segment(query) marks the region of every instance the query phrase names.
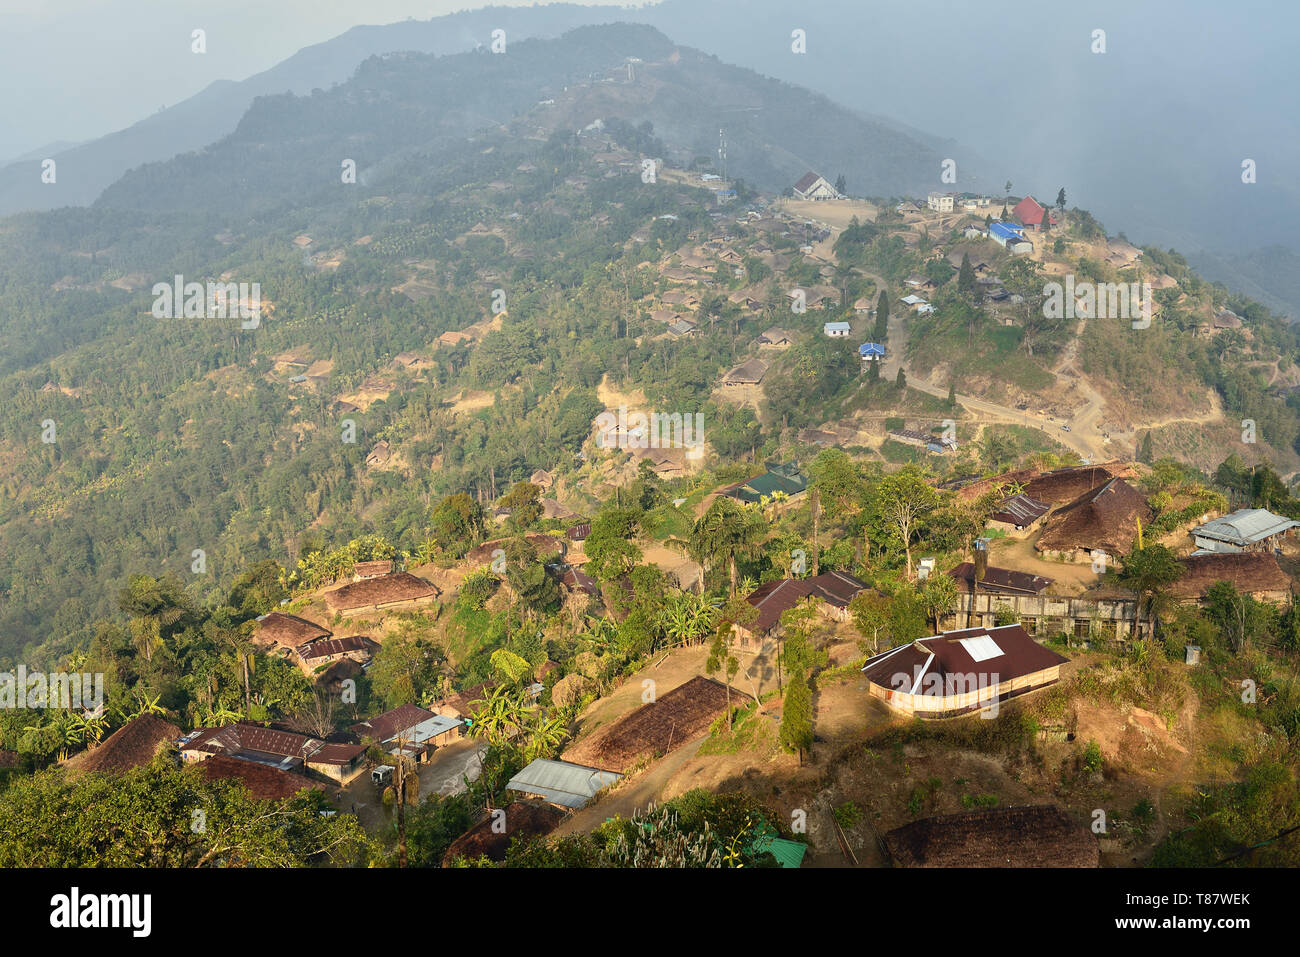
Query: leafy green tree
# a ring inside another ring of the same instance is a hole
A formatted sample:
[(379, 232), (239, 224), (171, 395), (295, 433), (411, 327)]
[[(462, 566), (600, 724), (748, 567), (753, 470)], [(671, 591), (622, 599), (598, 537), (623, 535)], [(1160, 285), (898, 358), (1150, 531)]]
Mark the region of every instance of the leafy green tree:
[(977, 287), (976, 278), (968, 253), (964, 252), (962, 258), (958, 275), (957, 287), (960, 292), (969, 295), (974, 293)]
[(543, 511), (540, 503), (541, 489), (530, 482), (522, 481), (515, 483), (507, 494), (499, 502), (500, 507), (510, 510), (510, 525), (519, 530), (530, 528), (541, 516)]
[(731, 646), (734, 636), (733, 627), (730, 622), (723, 621), (715, 630), (713, 639), (705, 665), (705, 673), (711, 676), (720, 673), (725, 675), (727, 726), (729, 734), (733, 730), (732, 719), (732, 710), (730, 706), (730, 685), (739, 669), (739, 662), (732, 652)]
[(1170, 586), (1182, 576), (1183, 569), (1172, 551), (1165, 546), (1158, 544), (1152, 544), (1140, 549), (1135, 546), (1122, 561), (1122, 567), (1118, 577), (1119, 583), (1137, 593), (1139, 606), (1143, 611), (1148, 622), (1149, 633), (1153, 635), (1158, 615), (1170, 602)]
[(0, 798), (0, 867), (41, 866), (64, 868), (115, 867), (181, 868), (204, 867), (291, 867), (319, 863), (350, 864), (364, 862), (374, 850), (353, 815), (322, 816), (324, 797), (305, 793), (293, 798), (271, 801), (252, 798), (242, 784), (227, 780), (206, 780), (198, 766), (179, 767), (169, 758), (161, 757), (146, 765), (115, 776), (92, 774), (70, 776), (58, 768), (14, 780)]
[(912, 573), (911, 546), (916, 533), (918, 523), (938, 506), (940, 500), (938, 494), (915, 467), (907, 466), (899, 472), (883, 477), (877, 485), (875, 491), (875, 501), (880, 514), (897, 538), (904, 552), (906, 561), (906, 575), (910, 580)]
[(955, 580), (948, 575), (934, 572), (927, 577), (920, 590), (922, 603), (927, 614), (933, 623), (935, 634), (942, 630), (941, 619), (944, 614), (956, 609), (958, 592)]
[(738, 560), (756, 555), (766, 536), (766, 525), (760, 512), (746, 508), (729, 497), (719, 497), (696, 522), (692, 530), (688, 545), (690, 556), (706, 568), (724, 564), (729, 569), (730, 595), (735, 598), (738, 579)]
[(803, 668), (801, 664), (791, 670), (788, 684), (785, 691), (779, 737), (782, 745), (788, 750), (797, 752), (802, 767), (804, 752), (810, 750), (813, 742), (813, 727), (812, 694)]
[(431, 513), (430, 523), (436, 543), (445, 550), (462, 556), (467, 549), (485, 533), (485, 519), (483, 507), (467, 493), (457, 493), (442, 499)]

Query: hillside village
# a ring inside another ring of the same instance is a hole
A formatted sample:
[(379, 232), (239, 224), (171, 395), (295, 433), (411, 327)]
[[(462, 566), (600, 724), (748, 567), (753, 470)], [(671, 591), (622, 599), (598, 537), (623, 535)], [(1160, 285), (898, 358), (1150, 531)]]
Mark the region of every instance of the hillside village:
[[(1282, 818), (1215, 832), (1203, 811), (1247, 801), (1228, 782), (1266, 780), (1300, 733), (1299, 647), (1300, 504), (1290, 484), (1300, 466), (1291, 415), (1300, 379), (1280, 317), (1197, 277), (1177, 254), (1111, 237), (1085, 210), (1025, 194), (856, 197), (835, 170), (792, 172), (787, 189), (761, 191), (702, 156), (615, 116), (668, 66), (649, 55), (543, 94), (531, 109), (469, 145), (490, 172), (439, 197), (439, 224), (311, 217), (269, 240), (316, 282), (277, 296), (263, 335), (202, 374), (202, 394), (283, 404), (263, 457), (311, 521), (263, 527), (247, 503), (223, 521), (249, 540), (221, 551), (226, 578), (195, 598), (169, 566), (121, 576), (116, 621), (40, 647), (47, 660), (109, 675), (111, 709), (4, 728), (3, 763), (10, 782), (61, 768), (52, 789), (183, 773), (241, 785), (252, 802), (282, 801), (347, 832), (348, 862), (433, 866), (630, 866), (655, 830), (710, 825), (745, 866), (1200, 866), (1282, 829)], [(1070, 288), (1151, 285), (1151, 326), (1080, 301), (1067, 318), (1046, 315), (1044, 285), (1070, 276)], [(61, 473), (58, 485), (12, 478), (15, 500), (52, 517), (111, 481)], [(403, 339), (366, 318), (347, 353), (333, 329), (378, 304), (419, 330)], [(84, 402), (98, 386), (69, 372), (30, 390), (54, 402)], [(185, 447), (217, 434), (208, 419), (167, 410)], [(320, 292), (341, 275), (366, 286), (361, 306)], [(416, 214), (410, 198), (379, 194), (365, 202)], [(1157, 375), (1168, 355), (1193, 349), (1198, 359)], [(1260, 861), (1293, 860), (1295, 851), (1270, 844)]]

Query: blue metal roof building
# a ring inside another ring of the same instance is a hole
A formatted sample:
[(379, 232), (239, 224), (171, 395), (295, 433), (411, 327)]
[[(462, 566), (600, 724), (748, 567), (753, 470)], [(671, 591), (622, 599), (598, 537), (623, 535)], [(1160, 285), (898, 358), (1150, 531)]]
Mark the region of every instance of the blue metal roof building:
[(879, 343), (869, 342), (860, 345), (859, 350), (860, 357), (865, 360), (870, 360), (878, 358), (883, 358), (885, 354), (885, 346)]

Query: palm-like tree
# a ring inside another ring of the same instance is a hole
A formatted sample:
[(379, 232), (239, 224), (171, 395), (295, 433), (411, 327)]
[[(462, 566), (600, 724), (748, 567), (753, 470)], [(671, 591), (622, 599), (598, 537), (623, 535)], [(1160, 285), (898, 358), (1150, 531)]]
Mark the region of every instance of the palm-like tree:
[(485, 698), (470, 703), (478, 708), (472, 712), (472, 733), (485, 737), (493, 744), (504, 743), (524, 729), (528, 709), (525, 700), (526, 692), (509, 685), (499, 685)]
[(528, 760), (555, 754), (558, 748), (568, 736), (568, 728), (566, 722), (559, 716), (546, 717), (539, 712), (533, 724), (529, 729), (529, 741), (525, 751), (525, 756)]
[(747, 509), (730, 498), (721, 497), (716, 500), (694, 525), (687, 547), (691, 557), (702, 565), (713, 567), (725, 563), (729, 570), (731, 598), (737, 594), (738, 575), (737, 560), (757, 553), (765, 538), (766, 528), (761, 513)]

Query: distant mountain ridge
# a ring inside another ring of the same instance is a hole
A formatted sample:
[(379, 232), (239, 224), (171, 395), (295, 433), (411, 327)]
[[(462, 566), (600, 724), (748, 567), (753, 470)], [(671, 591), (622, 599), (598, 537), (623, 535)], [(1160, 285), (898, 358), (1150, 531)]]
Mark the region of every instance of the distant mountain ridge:
[[(844, 173), (854, 194), (889, 196), (924, 190), (943, 159), (936, 147), (875, 119), (860, 116), (821, 95), (726, 64), (706, 54), (679, 46), (655, 28), (634, 23), (574, 28), (558, 39), (517, 40), (503, 57), (485, 52), (449, 55), (391, 54), (367, 59), (348, 82), (304, 96), (283, 95), (258, 98), (230, 135), (200, 150), (130, 170), (95, 202), (99, 208), (160, 212), (203, 208), (258, 211), (339, 197), (340, 163), (351, 158), (361, 171), (384, 168), (386, 177), (416, 152), (436, 153), (475, 133), (505, 126), (534, 110), (542, 99), (562, 98), (563, 117), (541, 116), (548, 133), (567, 124), (571, 130), (611, 116), (637, 125), (649, 122), (659, 136), (687, 153), (713, 158), (725, 123), (729, 173), (763, 189), (779, 191), (813, 168), (832, 179)], [(633, 82), (613, 83), (610, 74), (631, 63)], [(381, 187), (401, 192), (417, 188), (399, 180)]]

